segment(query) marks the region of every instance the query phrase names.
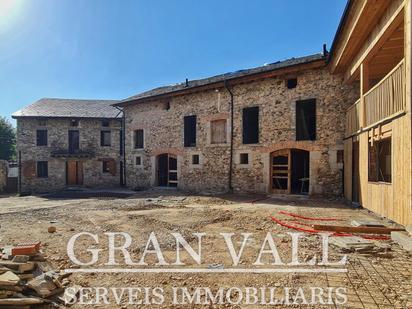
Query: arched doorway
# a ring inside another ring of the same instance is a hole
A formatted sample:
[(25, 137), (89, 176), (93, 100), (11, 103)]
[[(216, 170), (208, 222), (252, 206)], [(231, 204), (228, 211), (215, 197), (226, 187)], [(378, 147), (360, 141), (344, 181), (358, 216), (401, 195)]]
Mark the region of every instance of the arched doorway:
[(271, 153), (271, 187), (273, 193), (284, 194), (308, 194), (309, 190), (309, 152), (304, 150), (296, 149), (283, 149)]
[(157, 173), (157, 185), (167, 187), (177, 187), (178, 183), (177, 170), (177, 158), (175, 155), (167, 154), (161, 154), (157, 156), (157, 169), (156, 167)]

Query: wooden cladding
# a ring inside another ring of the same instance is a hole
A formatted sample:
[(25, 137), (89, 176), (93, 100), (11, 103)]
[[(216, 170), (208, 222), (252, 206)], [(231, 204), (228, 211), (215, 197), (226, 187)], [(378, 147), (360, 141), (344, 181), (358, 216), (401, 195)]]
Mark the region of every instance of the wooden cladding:
[(405, 95), (405, 81), (404, 60), (402, 60), (391, 72), (369, 91), (364, 96), (365, 103), (366, 123), (366, 127), (374, 124), (399, 112), (404, 112), (406, 104)]

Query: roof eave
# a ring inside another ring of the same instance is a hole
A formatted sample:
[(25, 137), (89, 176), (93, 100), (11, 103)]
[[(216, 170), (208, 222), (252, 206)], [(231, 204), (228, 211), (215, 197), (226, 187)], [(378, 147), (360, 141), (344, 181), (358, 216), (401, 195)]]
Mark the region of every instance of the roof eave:
[(353, 0), (347, 0), (347, 2), (343, 13), (341, 18), (331, 46), (328, 58), (327, 59), (327, 63), (331, 63), (330, 62), (333, 57), (336, 47), (336, 45), (338, 41), (342, 30), (345, 24), (348, 17), (349, 13), (351, 7), (354, 2)]
[(90, 117), (84, 116), (86, 117), (72, 116), (51, 116), (33, 115), (12, 115), (11, 118), (16, 119), (24, 119), (22, 118), (29, 119), (40, 119), (38, 118), (46, 119), (44, 118), (53, 119), (113, 119), (111, 120), (119, 119), (119, 120), (123, 118), (121, 117)]
[[(186, 92), (197, 92), (196, 90), (200, 91), (200, 88), (206, 88), (205, 91), (209, 88), (223, 88), (226, 81), (233, 84), (233, 82), (240, 83), (244, 80), (248, 78), (254, 77), (259, 80), (259, 76), (263, 76), (271, 73), (275, 73), (279, 72), (283, 70), (315, 63), (318, 62), (323, 64), (318, 67), (324, 66), (326, 60), (326, 56), (321, 58), (309, 60), (305, 62), (293, 64), (271, 70), (236, 77), (228, 78), (224, 80), (203, 85), (199, 85), (176, 90), (167, 93), (129, 100), (127, 99), (112, 105), (113, 106), (125, 107), (137, 103), (141, 103), (158, 99), (166, 98), (171, 97), (182, 94)], [(268, 77), (262, 77), (265, 78), (270, 78)], [(276, 76), (277, 74), (272, 75)], [(281, 75), (282, 73), (278, 74)]]

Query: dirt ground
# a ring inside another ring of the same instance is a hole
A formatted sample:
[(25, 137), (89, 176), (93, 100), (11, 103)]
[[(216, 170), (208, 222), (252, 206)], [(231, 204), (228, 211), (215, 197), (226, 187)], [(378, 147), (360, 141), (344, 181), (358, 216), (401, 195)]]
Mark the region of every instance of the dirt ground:
[[(102, 198), (61, 199), (34, 196), (24, 197), (5, 196), (0, 198), (0, 243), (11, 244), (37, 240), (42, 242), (44, 252), (55, 269), (79, 269), (68, 258), (66, 247), (69, 240), (75, 233), (88, 232), (99, 235), (99, 245), (84, 238), (80, 239), (75, 247), (80, 259), (87, 261), (91, 255), (85, 250), (90, 247), (107, 249), (108, 242), (104, 232), (127, 232), (132, 236), (133, 242), (129, 249), (133, 260), (138, 261), (144, 249), (150, 233), (154, 231), (166, 260), (171, 263), (176, 259), (175, 240), (171, 233), (180, 232), (193, 248), (197, 249), (197, 240), (193, 233), (208, 233), (202, 240), (202, 266), (197, 265), (183, 249), (181, 255), (182, 261), (195, 268), (203, 267), (226, 268), (233, 264), (220, 233), (235, 233), (235, 246), (241, 246), (241, 233), (252, 233), (238, 267), (249, 268), (255, 261), (267, 232), (273, 233), (281, 259), (289, 263), (291, 254), (291, 244), (288, 232), (295, 232), (274, 222), (269, 217), (274, 216), (292, 224), (298, 220), (278, 213), (282, 210), (309, 217), (330, 217), (342, 219), (347, 225), (354, 219), (380, 220), (387, 225), (392, 223), (375, 216), (366, 210), (350, 208), (344, 205), (343, 201), (303, 197), (268, 197), (245, 195), (197, 196), (169, 190), (151, 190), (137, 193), (127, 198)], [(76, 273), (71, 275), (71, 281), (84, 287), (162, 287), (165, 292), (165, 304), (150, 307), (183, 308), (183, 305), (171, 305), (171, 287), (186, 287), (190, 290), (196, 287), (208, 287), (214, 291), (221, 287), (290, 287), (292, 292), (298, 288), (323, 287), (346, 287), (348, 300), (346, 304), (320, 305), (312, 306), (318, 308), (412, 308), (412, 258), (397, 245), (387, 240), (379, 240), (375, 242), (382, 251), (370, 253), (348, 253), (347, 272), (335, 273), (316, 272), (312, 273), (118, 273)], [(307, 261), (316, 253), (321, 256), (321, 247), (318, 235), (306, 234), (299, 246), (300, 261)], [(224, 308), (252, 308), (258, 305), (187, 305), (186, 308)], [(106, 266), (108, 254), (105, 249), (94, 266), (82, 266), (82, 269), (95, 268), (114, 268)], [(124, 299), (120, 305), (112, 304), (98, 306), (108, 308), (140, 308), (135, 305), (127, 306)], [(344, 254), (337, 249), (331, 248), (330, 260), (336, 261)], [(157, 260), (153, 254), (148, 254), (146, 261), (153, 267)], [(127, 267), (122, 256), (118, 254), (116, 267)], [(93, 308), (97, 305), (75, 304), (70, 308)], [(47, 232), (48, 226), (55, 226), (58, 232), (51, 234)], [(294, 308), (310, 308), (299, 304), (288, 306)]]

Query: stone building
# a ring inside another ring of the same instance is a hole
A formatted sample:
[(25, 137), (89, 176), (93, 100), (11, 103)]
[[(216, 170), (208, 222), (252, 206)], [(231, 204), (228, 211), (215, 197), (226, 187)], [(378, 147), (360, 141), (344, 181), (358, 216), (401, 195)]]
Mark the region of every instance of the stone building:
[(343, 84), (343, 77), (338, 74), (332, 75), (327, 68), (326, 57), (320, 53), (312, 56), (297, 58), (260, 67), (159, 88), (134, 96), (115, 104), (124, 110), (125, 120), (126, 177), (128, 186), (135, 189), (156, 186), (177, 187), (186, 190), (201, 192), (223, 192), (232, 189), (236, 192), (300, 193), (335, 195), (342, 194), (343, 172), (343, 147), (345, 111), (358, 96), (357, 88)]
[(46, 98), (38, 101), (13, 114), (13, 118), (17, 119), (17, 144), (18, 158), (21, 163), (19, 186), (20, 192), (40, 192), (51, 191), (73, 186), (95, 187), (100, 186), (118, 186), (122, 181), (121, 163), (122, 153), (121, 141), (122, 119), (121, 111), (111, 105), (118, 101), (106, 100), (84, 100), (50, 99)]

